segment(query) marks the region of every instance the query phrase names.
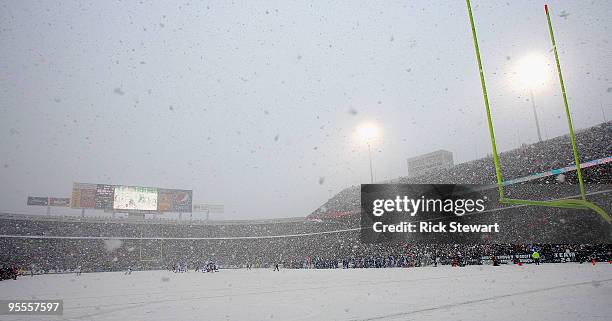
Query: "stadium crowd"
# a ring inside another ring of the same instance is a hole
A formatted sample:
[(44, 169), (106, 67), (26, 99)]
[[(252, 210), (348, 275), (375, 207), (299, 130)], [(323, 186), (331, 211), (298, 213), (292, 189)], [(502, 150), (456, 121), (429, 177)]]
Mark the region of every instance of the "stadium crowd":
[[(360, 243), (360, 224), (358, 215), (360, 207), (359, 187), (350, 187), (337, 194), (306, 219), (271, 222), (216, 223), (198, 222), (128, 221), (96, 220), (4, 214), (0, 214), (0, 257), (3, 275), (12, 275), (8, 271), (25, 270), (40, 272), (75, 270), (78, 266), (79, 271), (113, 271), (131, 269), (162, 269), (177, 262), (183, 262), (191, 268), (204, 266), (208, 262), (215, 262), (221, 267), (269, 267), (279, 264), (288, 268), (354, 268), (409, 267), (443, 264), (488, 264), (492, 257), (508, 257), (529, 261), (529, 255), (535, 248), (542, 252), (543, 262), (556, 262), (570, 255), (573, 261), (609, 261), (612, 257), (612, 247), (608, 244), (593, 244), (587, 241), (559, 242), (559, 231), (570, 227), (583, 232), (586, 241), (589, 235), (610, 232), (606, 230), (597, 231), (585, 229), (589, 222), (599, 218), (578, 216), (559, 218), (554, 210), (547, 211), (533, 208), (525, 208), (522, 215), (514, 215), (506, 220), (516, 220), (514, 226), (522, 226), (525, 231), (509, 231), (505, 241), (500, 244), (411, 244), (404, 242), (370, 244)], [(568, 137), (559, 137), (500, 154), (504, 177), (514, 178), (571, 165), (573, 161)], [(450, 169), (415, 178), (400, 178), (386, 183), (450, 183), (495, 184), (495, 177), (491, 158), (486, 158), (457, 165)], [(577, 133), (576, 137), (582, 160), (587, 161), (612, 156), (612, 121)], [(612, 171), (609, 163), (587, 168), (584, 172), (590, 190), (612, 182)], [(557, 177), (543, 177), (535, 182), (575, 188), (575, 173), (567, 172), (562, 180)], [(527, 182), (515, 191), (509, 189), (510, 193), (542, 194), (540, 189), (531, 189)], [(595, 202), (609, 202), (610, 194), (599, 194), (592, 197)], [(531, 244), (533, 234), (551, 242), (543, 244)], [(474, 220), (496, 220), (498, 213), (487, 216), (468, 218)], [(544, 196), (557, 196), (550, 193), (563, 189), (554, 189)], [(513, 238), (519, 233), (525, 237), (520, 239)], [(496, 189), (487, 192), (495, 194)]]
[(356, 268), (415, 267), (442, 264), (474, 265), (487, 264), (493, 256), (525, 257), (524, 263), (531, 262), (529, 256), (535, 248), (543, 255), (543, 262), (559, 262), (558, 254), (571, 253), (571, 261), (584, 262), (594, 259), (601, 262), (612, 260), (612, 246), (608, 244), (589, 245), (507, 244), (418, 244), (398, 243), (368, 244), (360, 243), (358, 232), (339, 233), (295, 238), (237, 240), (125, 240), (121, 241), (111, 240), (19, 239), (0, 238), (0, 244), (4, 249), (1, 258), (5, 268), (17, 268), (22, 271), (30, 270), (34, 273), (58, 272), (79, 270), (84, 272), (159, 269), (164, 269), (176, 262), (182, 262), (191, 270), (213, 262), (222, 268), (257, 267), (272, 267), (275, 263), (287, 268)]

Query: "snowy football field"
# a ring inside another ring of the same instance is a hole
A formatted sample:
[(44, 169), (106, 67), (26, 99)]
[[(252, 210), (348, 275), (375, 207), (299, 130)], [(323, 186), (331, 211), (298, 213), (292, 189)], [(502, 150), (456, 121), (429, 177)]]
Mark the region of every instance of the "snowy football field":
[(595, 266), (588, 264), (553, 264), (517, 266), (472, 266), (461, 268), (442, 267), (336, 270), (283, 270), (276, 272), (267, 269), (229, 270), (209, 274), (193, 272), (178, 274), (167, 271), (133, 272), (130, 276), (119, 273), (97, 273), (35, 276), (0, 282), (0, 299), (64, 299), (64, 315), (60, 316), (0, 316), (2, 320), (278, 320), (563, 320), (609, 320), (612, 313), (612, 265), (600, 263)]

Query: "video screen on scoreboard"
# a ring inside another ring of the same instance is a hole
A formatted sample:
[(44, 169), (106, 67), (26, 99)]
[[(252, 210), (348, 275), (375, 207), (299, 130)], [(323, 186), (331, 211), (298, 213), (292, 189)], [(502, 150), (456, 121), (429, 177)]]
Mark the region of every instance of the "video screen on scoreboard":
[(157, 211), (158, 192), (157, 188), (129, 186), (116, 186), (114, 190), (114, 197), (113, 208), (121, 210)]

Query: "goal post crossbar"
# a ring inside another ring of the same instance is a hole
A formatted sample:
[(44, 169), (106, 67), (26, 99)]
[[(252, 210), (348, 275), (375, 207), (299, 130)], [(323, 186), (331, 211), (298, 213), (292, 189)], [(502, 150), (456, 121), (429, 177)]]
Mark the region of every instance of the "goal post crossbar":
[(495, 139), (494, 131), (483, 70), (474, 21), (471, 7), (470, 0), (466, 0), (476, 57), (478, 65), (481, 84), (491, 143), (495, 168), (500, 203), (513, 204), (519, 204), (535, 206), (557, 207), (562, 208), (587, 209), (595, 211), (606, 222), (612, 224), (612, 220), (607, 212), (602, 208), (586, 199), (586, 192), (584, 186), (578, 151), (576, 146), (575, 137), (564, 84), (559, 60), (551, 21), (548, 6), (545, 4), (545, 11), (547, 18), (550, 36), (553, 48), (559, 80), (561, 88), (568, 125), (572, 148), (580, 189), (580, 199), (566, 199), (550, 201), (544, 201), (506, 198), (504, 194), (502, 174)]

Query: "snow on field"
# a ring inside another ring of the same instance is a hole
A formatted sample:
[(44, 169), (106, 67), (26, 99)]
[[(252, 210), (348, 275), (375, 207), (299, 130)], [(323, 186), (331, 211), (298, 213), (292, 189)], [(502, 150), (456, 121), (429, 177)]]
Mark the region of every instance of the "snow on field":
[(285, 320), (569, 320), (609, 320), (612, 315), (612, 264), (546, 264), (539, 266), (476, 266), (453, 268), (447, 266), (401, 269), (315, 270), (283, 270), (276, 272), (265, 269), (241, 270), (223, 270), (219, 273), (207, 274), (192, 272), (177, 274), (167, 271), (133, 272), (130, 276), (119, 273), (100, 273), (36, 276), (0, 282), (0, 299), (64, 299), (64, 316), (1, 316), (2, 320)]

